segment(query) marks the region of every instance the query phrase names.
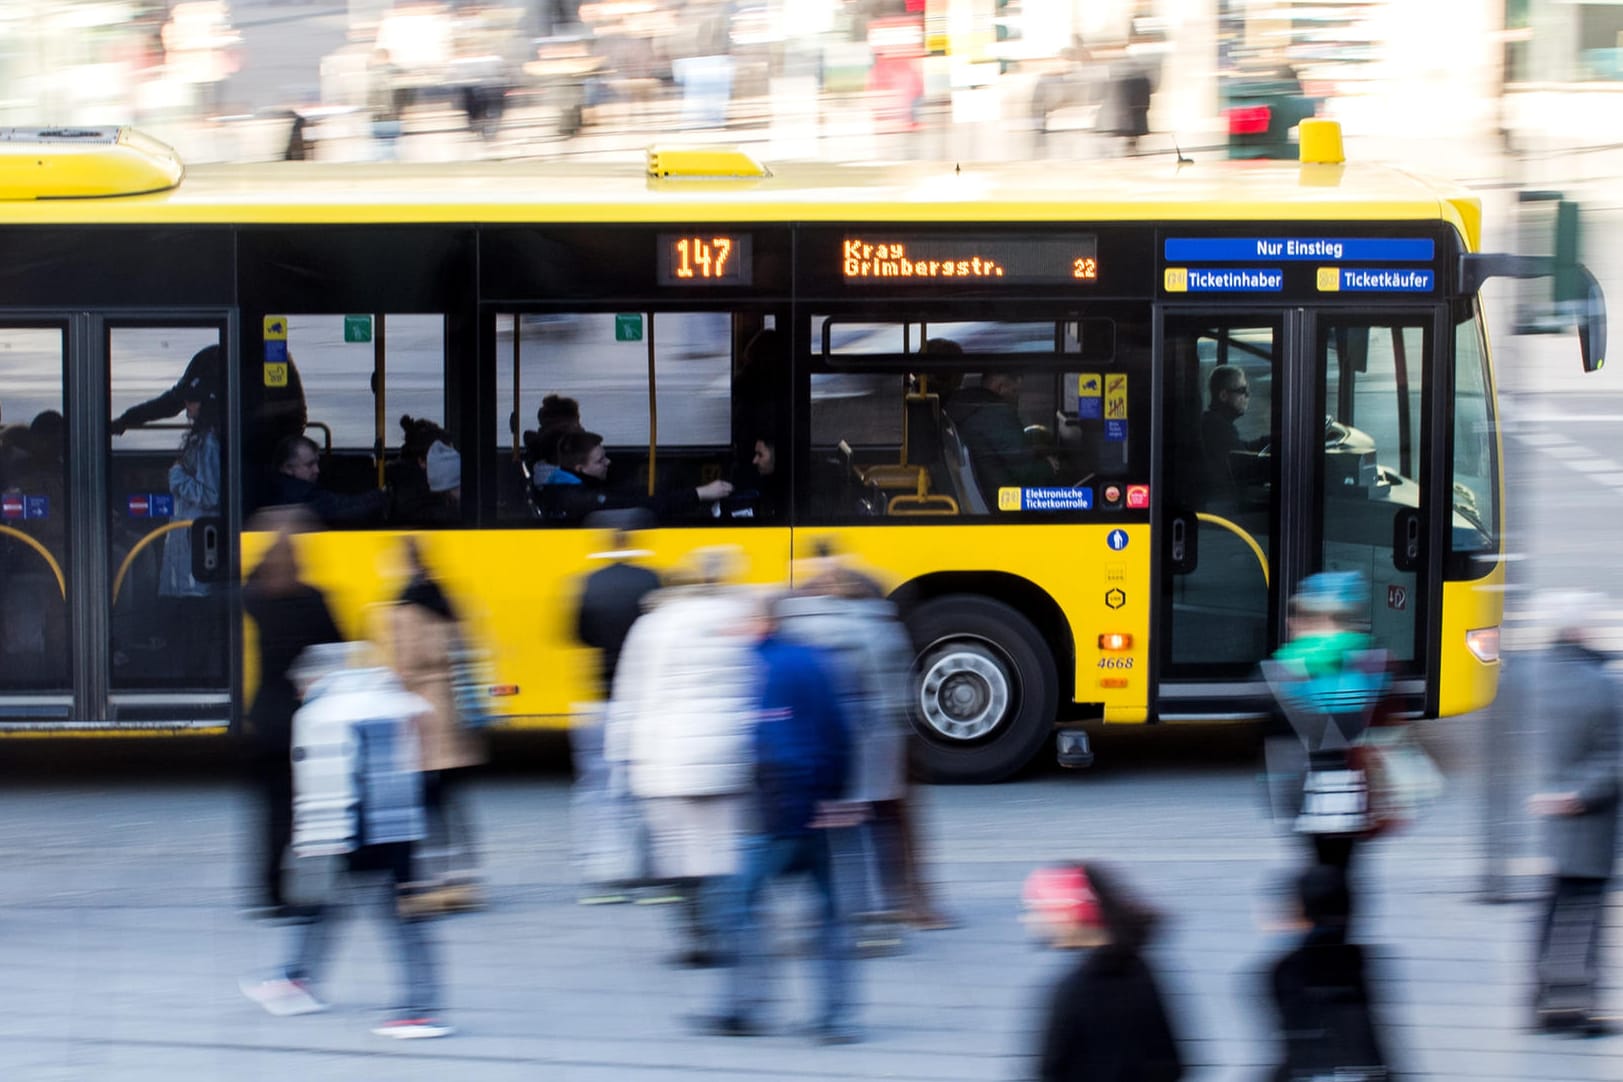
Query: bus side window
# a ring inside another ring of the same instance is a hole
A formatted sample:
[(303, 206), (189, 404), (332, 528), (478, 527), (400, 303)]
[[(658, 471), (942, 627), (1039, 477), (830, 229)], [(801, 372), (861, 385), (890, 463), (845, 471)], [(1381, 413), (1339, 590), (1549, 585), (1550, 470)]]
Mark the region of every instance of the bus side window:
[[(445, 317), (440, 314), (286, 314), (266, 317), (257, 347), (250, 352), (252, 394), (245, 394), (244, 476), (259, 505), (304, 504), (329, 528), (350, 529), (386, 524), (414, 528), (453, 526), (462, 522), (460, 444), (448, 421)], [(291, 411), (284, 388), (295, 385), (301, 390), (300, 409)]]
[[(633, 506), (652, 507), (665, 525), (691, 521), (764, 521), (778, 514), (763, 497), (754, 458), (756, 434), (744, 434), (734, 415), (734, 359), (762, 328), (759, 321), (728, 312), (507, 312), (495, 315), (497, 416), (505, 429), (495, 434), (502, 465), (497, 513), (502, 521), (577, 527), (591, 510)], [(776, 464), (776, 437), (767, 459)], [(787, 383), (780, 371), (772, 380)]]

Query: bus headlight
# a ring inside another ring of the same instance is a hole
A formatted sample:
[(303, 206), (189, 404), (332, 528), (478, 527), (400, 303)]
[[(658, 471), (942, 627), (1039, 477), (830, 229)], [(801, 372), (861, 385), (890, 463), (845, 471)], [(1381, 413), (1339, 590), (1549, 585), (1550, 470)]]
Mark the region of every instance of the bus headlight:
[(1500, 640), (1501, 630), (1499, 626), (1468, 630), (1465, 636), (1467, 647), (1476, 658), (1485, 663), (1497, 662), (1500, 658)]

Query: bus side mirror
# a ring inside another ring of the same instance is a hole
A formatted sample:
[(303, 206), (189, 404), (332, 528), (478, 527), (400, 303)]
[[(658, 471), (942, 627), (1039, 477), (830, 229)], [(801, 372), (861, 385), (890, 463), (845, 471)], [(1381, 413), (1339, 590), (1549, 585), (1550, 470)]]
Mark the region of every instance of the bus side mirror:
[(1579, 339), (1581, 359), (1584, 372), (1594, 372), (1603, 367), (1606, 344), (1606, 315), (1604, 295), (1598, 282), (1586, 266), (1575, 262), (1558, 270), (1558, 261), (1552, 257), (1486, 253), (1469, 253), (1461, 256), (1459, 272), (1460, 291), (1468, 295), (1476, 293), (1487, 279), (1494, 277), (1525, 279), (1565, 275), (1581, 284), (1582, 296), (1560, 301), (1552, 307), (1559, 320), (1553, 323), (1518, 329), (1517, 333), (1546, 333), (1565, 329), (1568, 324), (1575, 324)]
[(1585, 372), (1595, 372), (1603, 367), (1606, 347), (1607, 322), (1604, 296), (1597, 280), (1587, 267), (1580, 264), (1575, 268), (1586, 287), (1584, 299), (1572, 303), (1581, 306), (1576, 320), (1582, 363)]

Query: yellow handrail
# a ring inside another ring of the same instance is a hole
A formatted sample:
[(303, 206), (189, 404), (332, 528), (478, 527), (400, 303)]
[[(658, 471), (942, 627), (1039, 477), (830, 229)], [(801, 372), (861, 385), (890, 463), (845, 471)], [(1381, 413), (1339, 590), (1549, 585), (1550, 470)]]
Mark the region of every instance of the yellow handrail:
[(1197, 519), (1219, 526), (1235, 534), (1251, 549), (1260, 566), (1266, 586), (1271, 584), (1267, 558), (1261, 547), (1251, 535), (1241, 527), (1229, 520), (1209, 513), (1197, 512)]
[(35, 538), (13, 527), (0, 525), (0, 535), (14, 537), (33, 549), (46, 561), (56, 578), (62, 597), (66, 600), (65, 583), (65, 577), (59, 565), (47, 548)]
[(177, 529), (189, 527), (193, 524), (193, 520), (182, 520), (168, 523), (151, 531), (138, 542), (125, 557), (116, 574), (113, 586), (111, 604), (116, 605), (122, 585), (131, 564), (139, 553), (155, 539)]

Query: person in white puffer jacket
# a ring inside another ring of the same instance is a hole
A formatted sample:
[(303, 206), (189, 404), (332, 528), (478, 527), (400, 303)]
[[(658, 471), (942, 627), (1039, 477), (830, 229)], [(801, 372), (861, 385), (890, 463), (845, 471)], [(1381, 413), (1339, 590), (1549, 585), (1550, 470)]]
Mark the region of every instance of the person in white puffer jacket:
[(738, 844), (751, 809), (752, 765), (749, 745), (756, 678), (748, 630), (760, 604), (754, 590), (728, 584), (743, 569), (736, 549), (707, 549), (694, 553), (694, 567), (673, 586), (648, 595), (648, 612), (634, 624), (619, 660), (605, 734), (605, 754), (633, 795), (641, 801), (652, 846), (652, 875), (682, 896), (687, 942), (674, 961), (697, 968), (724, 963), (715, 922), (717, 893), (737, 870)]

